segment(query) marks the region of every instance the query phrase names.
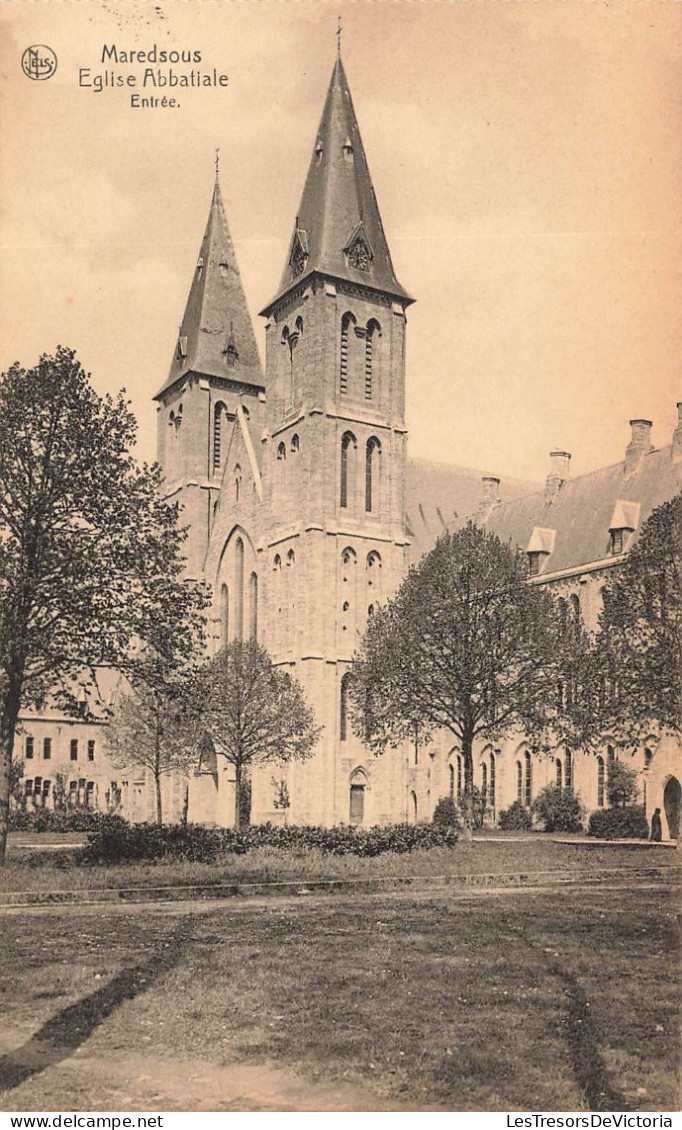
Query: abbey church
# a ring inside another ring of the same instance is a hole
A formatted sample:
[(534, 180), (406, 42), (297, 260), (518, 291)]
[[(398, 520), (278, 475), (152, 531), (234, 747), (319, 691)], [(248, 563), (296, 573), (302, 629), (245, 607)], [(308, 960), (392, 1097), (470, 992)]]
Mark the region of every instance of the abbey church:
[[(266, 321), (266, 359), (263, 373), (217, 180), (169, 375), (158, 395), (158, 460), (164, 469), (169, 497), (180, 502), (191, 531), (189, 573), (210, 583), (214, 597), (212, 646), (253, 635), (300, 681), (324, 731), (313, 761), (286, 769), (291, 823), (376, 823), (429, 818), (438, 797), (461, 790), (462, 768), (452, 747), (411, 748), (373, 759), (352, 731), (348, 715), (347, 678), (351, 659), (373, 607), (395, 591), (409, 565), (431, 548), (440, 530), (468, 515), (527, 550), (535, 583), (552, 582), (591, 627), (597, 621), (600, 579), (626, 552), (649, 513), (682, 487), (682, 424), (671, 448), (653, 451), (648, 420), (635, 421), (623, 464), (570, 481), (570, 453), (553, 451), (545, 489), (408, 458), (405, 410), (405, 341), (411, 296), (395, 275), (341, 57), (334, 67), (278, 290), (261, 312)], [(604, 758), (570, 758), (562, 751), (537, 761), (520, 738), (504, 747), (479, 751), (475, 782), (485, 791), (492, 815), (518, 798), (526, 804), (550, 780), (574, 786), (589, 809), (605, 804), (604, 785), (613, 748), (605, 745)], [(189, 818), (226, 822), (232, 809), (230, 773), (218, 760), (192, 783)], [(271, 766), (253, 776), (252, 820), (278, 819)], [(653, 785), (656, 740), (653, 734), (638, 763)], [(662, 808), (663, 775), (654, 792)]]
[[(266, 357), (263, 371), (217, 178), (168, 377), (158, 393), (158, 455), (170, 500), (179, 502), (190, 536), (186, 544), (188, 577), (207, 580), (213, 593), (209, 640), (213, 652), (230, 639), (255, 637), (299, 680), (323, 730), (314, 756), (308, 763), (258, 769), (252, 779), (252, 822), (281, 821), (275, 776), (285, 780), (291, 803), (286, 817), (291, 824), (365, 824), (429, 819), (440, 796), (460, 794), (464, 777), (457, 749), (446, 739), (372, 757), (350, 727), (347, 687), (351, 659), (374, 607), (393, 594), (409, 567), (431, 548), (440, 532), (470, 517), (527, 552), (532, 584), (550, 584), (588, 627), (596, 627), (603, 577), (623, 560), (652, 510), (682, 490), (682, 417), (668, 446), (653, 448), (650, 420), (634, 420), (622, 462), (575, 479), (570, 476), (570, 452), (552, 451), (544, 486), (408, 457), (405, 411), (405, 354), (408, 312), (414, 299), (395, 275), (341, 57), (336, 59), (278, 289), (260, 312), (266, 320)], [(538, 791), (552, 781), (575, 789), (588, 811), (608, 804), (606, 783), (615, 745), (605, 741), (602, 756), (588, 757), (558, 748), (549, 756), (533, 755), (521, 735), (476, 753), (475, 782), (486, 797), (490, 822), (516, 799), (529, 808)], [(664, 838), (677, 837), (680, 803), (680, 750), (654, 733), (634, 755), (625, 755), (640, 772), (640, 794), (649, 814), (656, 806), (665, 811)], [(234, 785), (230, 769), (219, 755), (191, 777), (188, 819), (221, 824), (231, 823)], [(108, 782), (115, 771), (98, 757), (97, 772), (90, 783), (103, 808), (114, 787), (123, 788), (123, 814), (142, 820), (148, 816), (145, 781)], [(25, 719), (25, 730), (38, 753), (49, 719)], [(79, 723), (64, 724), (53, 750), (78, 746)], [(165, 812), (180, 815), (180, 791), (170, 789)]]

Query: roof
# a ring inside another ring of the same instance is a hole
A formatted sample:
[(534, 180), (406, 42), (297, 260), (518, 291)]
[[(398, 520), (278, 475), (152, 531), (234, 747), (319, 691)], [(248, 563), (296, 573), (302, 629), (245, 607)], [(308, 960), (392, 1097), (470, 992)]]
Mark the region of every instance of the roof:
[(623, 462), (571, 479), (565, 480), (551, 502), (546, 501), (544, 490), (508, 501), (492, 511), (481, 524), (501, 537), (527, 551), (531, 546), (531, 538), (539, 531), (555, 531), (553, 546), (543, 567), (545, 573), (560, 572), (605, 559), (610, 553), (610, 530), (616, 528), (630, 529), (636, 520), (635, 537), (653, 510), (676, 495), (682, 488), (682, 461), (672, 459), (670, 446), (644, 454), (637, 469), (627, 474)]
[[(407, 531), (412, 543), (411, 560), (416, 563), (422, 555), (430, 550), (444, 529), (453, 527), (464, 516), (473, 515), (483, 494), (482, 479), (485, 473), (478, 470), (416, 458), (408, 458), (406, 472), (406, 513)], [(499, 489), (502, 500), (510, 500), (538, 490), (538, 484), (518, 479), (506, 479), (501, 482)]]
[(179, 380), (191, 372), (208, 377), (220, 377), (237, 383), (248, 383), (264, 387), (264, 380), (253, 328), (241, 282), (218, 181), (216, 177), (208, 218), (168, 378), (157, 395), (157, 400)]
[(313, 274), (318, 273), (383, 291), (407, 303), (414, 301), (396, 279), (342, 61), (338, 56), (334, 67), (293, 232), (288, 254), (277, 295), (262, 312), (267, 315), (288, 290)]

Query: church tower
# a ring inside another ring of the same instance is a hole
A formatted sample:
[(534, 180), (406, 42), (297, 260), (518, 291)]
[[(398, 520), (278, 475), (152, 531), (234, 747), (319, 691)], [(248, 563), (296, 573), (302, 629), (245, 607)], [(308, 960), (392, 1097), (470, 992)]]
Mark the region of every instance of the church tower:
[(216, 159), (216, 178), (207, 222), (167, 380), (156, 396), (158, 459), (165, 476), (167, 498), (178, 501), (182, 508), (182, 523), (191, 527), (191, 535), (186, 544), (188, 577), (201, 577), (225, 468), (225, 460), (238, 412), (260, 426), (264, 421), (265, 385), (251, 320), (246, 303), (221, 194)]
[(262, 452), (263, 483), (270, 503), (263, 542), (268, 611), (267, 645), (277, 662), (288, 665), (303, 685), (323, 732), (312, 763), (289, 766), (290, 818), (295, 823), (377, 822), (405, 817), (399, 773), (371, 757), (351, 728), (347, 693), (349, 664), (374, 606), (392, 593), (406, 571), (405, 496), (405, 310), (413, 300), (396, 279), (342, 62), (339, 55), (335, 63), (278, 292), (265, 308), (267, 396), (265, 437)]

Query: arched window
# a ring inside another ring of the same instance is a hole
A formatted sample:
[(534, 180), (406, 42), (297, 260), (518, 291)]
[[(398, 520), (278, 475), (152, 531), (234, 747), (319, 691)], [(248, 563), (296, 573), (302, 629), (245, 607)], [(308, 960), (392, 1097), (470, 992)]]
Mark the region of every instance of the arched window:
[(530, 808), (532, 799), (532, 759), (530, 751), (526, 751), (525, 756), (525, 791), (524, 802), (526, 807)]
[(365, 335), (365, 358), (364, 391), (365, 399), (370, 400), (374, 398), (374, 379), (375, 361), (378, 343), (381, 332), (379, 324), (376, 320), (372, 319), (368, 323)]
[(349, 820), (351, 825), (362, 825), (364, 821), (364, 809), (366, 782), (366, 775), (362, 769), (358, 769), (352, 774), (350, 782), (349, 811)]
[(517, 800), (519, 803), (523, 803), (523, 770), (521, 762), (517, 761), (516, 765), (517, 771)]
[(253, 640), (257, 640), (258, 630), (258, 578), (256, 572), (251, 572), (249, 585), (250, 589), (250, 635)]
[(354, 481), (355, 455), (357, 448), (356, 439), (352, 433), (346, 432), (343, 436), (341, 442), (340, 492), (340, 507), (349, 508), (349, 498), (352, 503)]
[(215, 474), (219, 471), (222, 465), (222, 460), (224, 456), (225, 440), (225, 430), (227, 419), (227, 413), (225, 404), (221, 402), (217, 402), (214, 408), (213, 421), (213, 469)]
[(283, 441), (278, 444), (277, 450), (277, 459), (281, 461), (286, 460), (287, 451), (285, 442)]
[(228, 642), (229, 622), (229, 592), (227, 584), (223, 583), (221, 589), (221, 600), (220, 621), (221, 629), (220, 638), (222, 647), (226, 646)]
[(238, 537), (235, 544), (235, 637), (240, 640), (243, 638), (244, 620), (244, 544), (242, 538)]
[(235, 493), (235, 501), (239, 502), (241, 497), (242, 475), (241, 468), (238, 463), (235, 467), (234, 477)]
[(572, 791), (573, 787), (573, 771), (572, 754), (570, 749), (565, 749), (564, 766), (564, 782), (566, 790)]
[(457, 796), (459, 800), (462, 797), (463, 791), (463, 764), (461, 755), (459, 753), (456, 760), (457, 762)]
[(454, 767), (451, 763), (448, 767), (449, 785), (449, 795), (451, 799), (454, 799), (455, 793), (455, 771)]
[(340, 365), (340, 376), (339, 387), (341, 395), (347, 395), (349, 388), (349, 336), (351, 332), (351, 327), (356, 326), (356, 319), (349, 311), (343, 315), (341, 322)]
[(653, 759), (653, 751), (649, 748), (645, 748), (644, 755), (644, 769), (648, 770), (650, 766)]
[(598, 807), (604, 807), (605, 803), (605, 763), (603, 757), (598, 756), (597, 761), (597, 803)]
[(300, 449), (300, 443), (298, 434), (294, 434), (291, 439), (290, 448), (292, 455), (298, 454)]
[(562, 763), (560, 757), (555, 760), (556, 781), (556, 785), (558, 789), (562, 789), (563, 785), (563, 768)]
[(581, 616), (580, 611), (580, 602), (578, 594), (572, 594), (570, 597), (570, 605), (571, 615), (573, 623), (576, 627), (580, 625)]
[(366, 447), (365, 480), (365, 510), (369, 513), (377, 510), (381, 451), (380, 441), (375, 437), (371, 437), (368, 441)]
[(491, 751), (490, 758), (489, 794), (489, 806), (494, 812), (496, 801), (496, 769), (495, 754)]
[(481, 790), (483, 806), (486, 807), (488, 798), (488, 771), (487, 766), (484, 762), (481, 766)]
[(348, 717), (349, 697), (350, 673), (346, 672), (342, 677), (340, 685), (340, 705), (339, 728), (339, 741), (346, 742), (348, 735)]

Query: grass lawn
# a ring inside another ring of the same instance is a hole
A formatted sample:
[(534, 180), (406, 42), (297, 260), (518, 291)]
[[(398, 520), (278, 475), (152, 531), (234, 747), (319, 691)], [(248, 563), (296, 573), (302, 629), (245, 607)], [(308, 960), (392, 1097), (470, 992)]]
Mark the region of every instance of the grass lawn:
[[(265, 1079), (269, 1070), (293, 1072), (310, 1087), (348, 1086), (361, 1104), (340, 1110), (678, 1110), (679, 1018), (679, 937), (676, 896), (663, 884), (654, 889), (483, 892), (317, 897), (183, 909), (126, 907), (11, 913), (2, 921), (5, 950), (0, 999), (4, 1022), (0, 1077), (4, 1110), (211, 1109), (332, 1109), (323, 1105), (265, 1105), (236, 1105), (222, 1073), (234, 1069)], [(120, 1063), (137, 1065), (124, 1096), (115, 1081)], [(192, 1079), (201, 1078), (201, 1099), (192, 1096)]]
[(676, 851), (660, 845), (610, 845), (599, 842), (558, 843), (538, 834), (537, 840), (520, 840), (513, 837), (459, 844), (454, 848), (419, 849), (405, 855), (385, 854), (374, 858), (342, 857), (310, 849), (297, 852), (262, 847), (243, 856), (228, 854), (212, 864), (173, 862), (132, 863), (113, 866), (76, 866), (72, 851), (35, 852), (35, 835), (26, 840), (17, 834), (11, 837), (6, 867), (0, 869), (0, 898), (3, 892), (88, 890), (102, 888), (204, 885), (272, 881), (310, 882), (327, 879), (402, 878), (425, 876), (441, 876), (457, 879), (469, 876), (523, 874), (541, 879), (540, 872), (568, 871), (587, 876), (602, 869), (668, 867), (673, 871), (680, 868)]

